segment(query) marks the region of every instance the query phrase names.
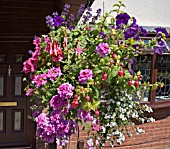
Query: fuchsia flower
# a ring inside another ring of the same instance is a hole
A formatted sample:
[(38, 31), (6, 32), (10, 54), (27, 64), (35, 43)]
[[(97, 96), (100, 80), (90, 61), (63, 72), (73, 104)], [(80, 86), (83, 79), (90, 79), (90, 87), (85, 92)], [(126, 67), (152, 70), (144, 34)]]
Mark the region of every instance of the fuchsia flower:
[(78, 79), (79, 83), (84, 84), (86, 84), (89, 79), (92, 79), (93, 75), (93, 74), (92, 70), (89, 69), (85, 69), (80, 71)]
[(105, 71), (104, 74), (102, 76), (102, 80), (106, 80), (108, 76), (108, 75)]
[(86, 51), (86, 48), (81, 48), (79, 44), (76, 49), (75, 47), (76, 55), (80, 56), (81, 54), (81, 52), (82, 54), (85, 49)]
[(53, 81), (55, 80), (57, 76), (61, 76), (62, 75), (60, 67), (57, 68), (53, 67), (52, 68), (48, 70), (47, 78), (48, 76), (52, 82)]
[(58, 62), (62, 60), (63, 58), (63, 54), (61, 49), (58, 43), (59, 42), (54, 41), (51, 43), (52, 42), (47, 43), (51, 45), (49, 46), (48, 44), (47, 48), (48, 48), (50, 47), (51, 48), (46, 50), (50, 52), (49, 53), (51, 56), (53, 61)]
[(96, 53), (97, 53), (103, 58), (105, 58), (111, 51), (109, 47), (109, 44), (107, 43), (101, 43), (96, 47), (96, 51), (95, 49)]

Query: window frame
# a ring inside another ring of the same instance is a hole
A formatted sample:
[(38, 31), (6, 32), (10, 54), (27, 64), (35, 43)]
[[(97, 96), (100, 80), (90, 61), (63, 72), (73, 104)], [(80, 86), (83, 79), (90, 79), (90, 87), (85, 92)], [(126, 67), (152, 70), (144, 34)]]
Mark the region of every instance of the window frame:
[[(147, 104), (153, 108), (154, 109), (165, 108), (170, 107), (170, 98), (166, 100), (160, 101), (156, 101), (156, 90), (150, 90), (149, 93), (148, 101), (143, 101), (139, 103), (143, 104)], [(159, 68), (158, 70), (158, 63), (157, 59), (158, 55), (156, 52), (155, 54), (153, 49), (147, 49), (145, 56), (146, 55), (150, 55), (151, 53), (152, 57), (151, 67), (150, 78), (150, 83), (153, 84), (156, 82), (157, 82), (158, 72)], [(148, 40), (152, 38), (153, 37), (143, 37), (140, 39), (147, 40)], [(166, 56), (169, 55), (170, 57), (170, 52), (166, 52), (168, 53), (163, 53), (162, 56)], [(170, 40), (169, 38), (168, 41)]]

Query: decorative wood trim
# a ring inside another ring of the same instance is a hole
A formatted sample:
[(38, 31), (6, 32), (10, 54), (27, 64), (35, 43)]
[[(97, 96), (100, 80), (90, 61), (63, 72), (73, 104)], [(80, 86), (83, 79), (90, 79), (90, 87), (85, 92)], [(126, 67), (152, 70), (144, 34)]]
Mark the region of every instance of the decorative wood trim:
[[(157, 70), (158, 72), (156, 65), (157, 54), (155, 52), (152, 57), (152, 61), (151, 72), (151, 82), (152, 84), (156, 82), (157, 80)], [(151, 104), (154, 104), (155, 103), (156, 91), (157, 90), (151, 90), (150, 93), (149, 97)]]
[(16, 107), (18, 105), (17, 102), (0, 102), (0, 107)]
[(5, 128), (6, 124), (6, 110), (0, 110), (1, 113), (2, 111), (3, 115), (3, 128), (4, 129), (0, 130), (0, 133), (5, 133), (6, 131), (6, 126)]
[[(16, 110), (12, 110), (12, 131), (17, 133), (18, 132), (24, 132), (24, 110), (22, 109), (18, 109)], [(14, 126), (15, 128), (15, 123), (14, 125), (15, 121), (15, 112), (21, 112), (21, 121), (20, 128), (22, 129), (18, 130), (15, 130)]]

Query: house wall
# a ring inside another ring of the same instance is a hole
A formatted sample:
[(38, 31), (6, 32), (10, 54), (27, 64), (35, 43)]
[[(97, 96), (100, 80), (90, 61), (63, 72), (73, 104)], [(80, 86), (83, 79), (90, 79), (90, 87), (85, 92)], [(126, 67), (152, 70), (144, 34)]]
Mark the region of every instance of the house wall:
[[(134, 17), (136, 18), (139, 25), (144, 26), (155, 26), (170, 27), (170, 5), (170, 1), (168, 0), (162, 0), (164, 1), (156, 0), (122, 0), (123, 2), (126, 6), (125, 10), (129, 15)], [(118, 2), (118, 0), (95, 0), (93, 4), (92, 3), (93, 13), (95, 13), (98, 8), (100, 8), (106, 12), (106, 11), (108, 12), (113, 8), (112, 5)]]

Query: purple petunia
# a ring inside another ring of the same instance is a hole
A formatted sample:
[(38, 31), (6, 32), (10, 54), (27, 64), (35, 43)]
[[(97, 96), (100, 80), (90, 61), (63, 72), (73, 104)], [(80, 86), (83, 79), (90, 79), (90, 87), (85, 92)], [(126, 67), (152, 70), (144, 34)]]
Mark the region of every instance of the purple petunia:
[(133, 38), (137, 40), (138, 40), (140, 35), (145, 36), (146, 36), (147, 32), (143, 27), (137, 25), (136, 23), (136, 19), (134, 18), (133, 17), (133, 22), (127, 29), (124, 33), (125, 40), (126, 39)]
[(36, 118), (37, 128), (37, 136), (44, 139), (46, 142), (50, 143), (54, 142), (55, 135), (56, 131), (55, 133), (55, 128), (54, 126), (50, 121), (49, 117), (46, 115), (48, 114), (42, 113)]
[(40, 110), (36, 110), (32, 113), (32, 117), (35, 117), (33, 118), (38, 117), (39, 113), (40, 115)]
[(100, 32), (100, 36), (103, 38), (106, 38), (106, 34), (104, 32)]
[(129, 68), (129, 71), (132, 76), (134, 73), (133, 69)]
[(84, 84), (86, 84), (89, 79), (92, 79), (93, 75), (93, 74), (92, 70), (89, 69), (85, 69), (80, 71), (78, 79), (79, 83)]
[[(168, 33), (166, 29), (161, 27), (153, 29), (158, 33), (161, 32), (165, 34), (165, 36), (168, 36)], [(160, 36), (162, 36), (161, 34)]]
[(139, 28), (137, 27), (139, 26), (135, 25), (133, 26), (128, 28), (124, 33), (125, 40), (126, 39), (130, 39), (128, 38), (136, 37), (136, 36), (138, 33)]
[(109, 44), (107, 43), (101, 43), (96, 47), (96, 51), (95, 49), (96, 53), (97, 53), (103, 58), (105, 58), (111, 51), (109, 47)]
[(126, 13), (121, 13), (117, 15), (116, 18), (116, 28), (119, 29), (123, 26), (121, 25), (127, 25), (130, 18), (130, 16)]
[(71, 31), (74, 29), (74, 26), (70, 25), (68, 29)]
[(161, 40), (157, 42), (157, 43), (154, 47), (154, 52), (159, 54), (163, 54), (163, 53), (165, 50), (167, 46), (166, 42), (162, 39)]
[(62, 75), (61, 70), (58, 66), (58, 68), (52, 67), (52, 68), (48, 70), (47, 78), (48, 76), (52, 82), (53, 81), (55, 80), (57, 76), (61, 76)]
[(36, 87), (41, 87), (39, 86), (43, 85), (47, 83), (47, 74), (45, 73), (43, 74), (42, 74), (35, 76), (34, 80), (32, 81), (34, 82)]
[(131, 59), (129, 62), (129, 64), (134, 64), (134, 59)]
[(54, 19), (54, 26), (58, 26), (57, 27), (61, 26), (64, 21), (65, 23), (65, 21), (62, 17), (58, 15), (59, 16), (55, 16)]
[(37, 67), (37, 62), (39, 61), (35, 58), (30, 58), (22, 64), (24, 65), (23, 69), (24, 73), (26, 74), (30, 72), (35, 72)]
[(68, 104), (68, 101), (60, 97), (59, 95), (55, 95), (55, 97), (54, 95), (50, 101), (50, 105), (53, 109), (58, 110), (60, 110), (61, 112), (62, 107)]
[(64, 83), (60, 85), (58, 89), (58, 93), (61, 98), (68, 99), (72, 97), (73, 96), (73, 92), (74, 88), (71, 84), (67, 83)]

